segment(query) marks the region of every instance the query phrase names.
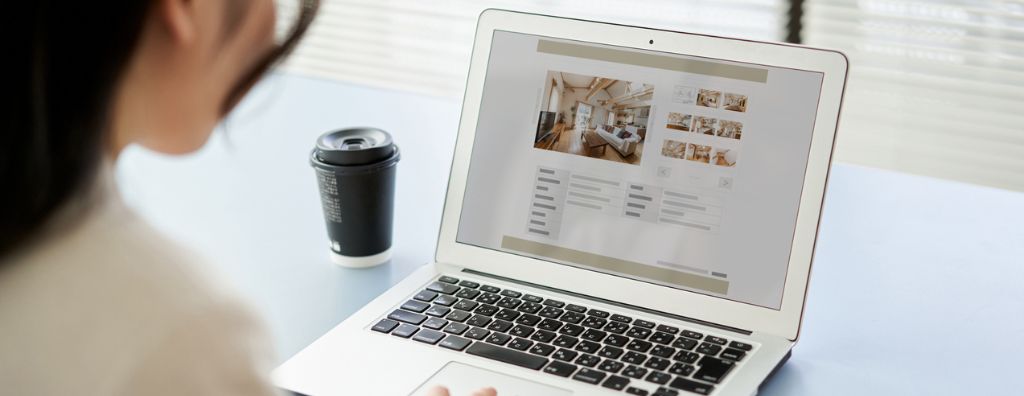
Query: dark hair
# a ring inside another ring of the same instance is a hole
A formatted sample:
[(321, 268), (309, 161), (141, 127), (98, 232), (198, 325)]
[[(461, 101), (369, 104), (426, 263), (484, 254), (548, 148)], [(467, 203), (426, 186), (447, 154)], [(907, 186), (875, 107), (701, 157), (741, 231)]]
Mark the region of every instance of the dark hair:
[[(0, 105), (0, 182), (4, 188), (0, 196), (0, 258), (8, 254), (31, 239), (56, 212), (93, 183), (107, 142), (112, 102), (116, 87), (135, 50), (153, 2), (140, 0), (72, 1), (35, 0), (13, 3), (10, 15), (19, 15), (5, 21), (0, 29), (10, 47), (5, 57), (8, 70), (2, 77), (6, 80), (1, 94), (4, 98)], [(235, 86), (221, 108), (226, 114), (266, 72), (292, 50), (311, 23), (319, 4), (319, 0), (299, 0), (300, 4), (299, 18), (282, 43), (253, 66)]]

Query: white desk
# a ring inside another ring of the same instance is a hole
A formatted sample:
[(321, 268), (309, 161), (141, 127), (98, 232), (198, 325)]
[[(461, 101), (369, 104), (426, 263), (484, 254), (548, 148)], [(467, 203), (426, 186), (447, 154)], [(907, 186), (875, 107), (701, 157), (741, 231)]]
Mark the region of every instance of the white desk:
[[(458, 102), (280, 75), (262, 86), (228, 124), (227, 138), (218, 135), (201, 153), (185, 158), (165, 158), (133, 149), (122, 157), (119, 171), (127, 200), (160, 229), (205, 254), (262, 311), (276, 337), (282, 362), (432, 257), (460, 107)], [(1004, 394), (1024, 392), (1021, 357), (1024, 348), (1024, 194), (1009, 192), (840, 164), (834, 167), (801, 337), (791, 360), (763, 390), (764, 395), (963, 394)], [(373, 125), (392, 132), (404, 152), (399, 168), (394, 259), (391, 264), (368, 270), (344, 270), (330, 263), (314, 175), (307, 157), (317, 134), (335, 127)]]

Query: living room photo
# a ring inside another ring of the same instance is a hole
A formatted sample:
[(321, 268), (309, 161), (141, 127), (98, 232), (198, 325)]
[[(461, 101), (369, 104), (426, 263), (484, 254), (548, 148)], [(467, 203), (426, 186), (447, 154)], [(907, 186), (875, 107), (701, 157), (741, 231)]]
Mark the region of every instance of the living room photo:
[(549, 71), (546, 76), (534, 142), (536, 148), (616, 162), (636, 165), (640, 164), (650, 116), (654, 87), (650, 84), (556, 71)]

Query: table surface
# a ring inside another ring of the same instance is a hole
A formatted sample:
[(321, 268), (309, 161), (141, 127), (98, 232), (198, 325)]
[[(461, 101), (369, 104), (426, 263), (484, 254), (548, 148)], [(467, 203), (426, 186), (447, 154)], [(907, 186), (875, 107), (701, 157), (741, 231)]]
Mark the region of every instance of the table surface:
[[(460, 109), (458, 101), (355, 86), (288, 75), (275, 75), (256, 90), (202, 151), (186, 157), (165, 157), (134, 148), (123, 154), (117, 169), (125, 199), (163, 232), (201, 252), (264, 315), (273, 333), (282, 362), (418, 267), (432, 260)], [(763, 395), (964, 394), (1007, 394), (1024, 388), (1018, 355), (1024, 354), (1024, 194), (837, 163), (827, 197), (801, 336), (792, 358), (764, 388)], [(330, 129), (358, 125), (378, 126), (394, 134), (403, 151), (397, 185), (394, 257), (390, 264), (367, 270), (340, 269), (329, 261), (324, 227), (314, 175), (307, 157), (317, 135)]]

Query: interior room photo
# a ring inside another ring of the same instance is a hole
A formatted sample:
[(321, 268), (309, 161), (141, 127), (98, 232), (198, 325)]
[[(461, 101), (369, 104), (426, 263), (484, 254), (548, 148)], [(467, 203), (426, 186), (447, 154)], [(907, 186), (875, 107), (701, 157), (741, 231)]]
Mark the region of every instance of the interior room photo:
[(670, 129), (685, 131), (690, 131), (693, 116), (688, 114), (684, 114), (673, 112), (668, 113), (668, 122), (666, 127)]
[(654, 87), (648, 84), (549, 70), (544, 81), (544, 89), (534, 142), (535, 148), (636, 165), (640, 163), (649, 122)]
[(746, 112), (747, 106), (747, 96), (739, 94), (731, 93), (725, 93), (724, 98), (723, 105), (723, 109), (732, 111), (741, 112)]
[(742, 136), (743, 128), (743, 124), (737, 121), (721, 120), (720, 125), (716, 133), (720, 137), (735, 139), (739, 140)]
[(697, 105), (700, 106), (714, 108), (718, 108), (721, 97), (721, 92), (719, 91), (704, 89), (700, 89), (697, 98)]

